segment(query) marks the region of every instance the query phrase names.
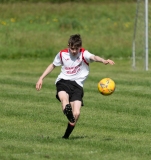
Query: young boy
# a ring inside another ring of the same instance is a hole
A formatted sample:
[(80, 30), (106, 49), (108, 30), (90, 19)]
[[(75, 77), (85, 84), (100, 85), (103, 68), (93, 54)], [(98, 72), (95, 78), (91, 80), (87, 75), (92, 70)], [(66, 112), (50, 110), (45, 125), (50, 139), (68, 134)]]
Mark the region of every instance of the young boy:
[(89, 52), (83, 48), (82, 47), (82, 40), (80, 35), (78, 34), (74, 34), (76, 35), (71, 35), (68, 41), (68, 48), (60, 51), (56, 56), (53, 62), (48, 66), (39, 79), (36, 85), (36, 89), (39, 90), (41, 89), (43, 83), (43, 79), (50, 73), (51, 73), (56, 66), (61, 66), (61, 71), (57, 78), (55, 83), (56, 85), (56, 91), (57, 89), (56, 97), (61, 103), (63, 112), (66, 116), (69, 122), (68, 123), (67, 128), (63, 137), (62, 138), (68, 139), (76, 124), (78, 120), (80, 113), (81, 106), (83, 106), (83, 101), (82, 99), (84, 94), (83, 89), (83, 85), (89, 73), (89, 63), (94, 61), (95, 62), (99, 62), (105, 64), (109, 64), (113, 65), (115, 61), (109, 60), (111, 59), (106, 60)]

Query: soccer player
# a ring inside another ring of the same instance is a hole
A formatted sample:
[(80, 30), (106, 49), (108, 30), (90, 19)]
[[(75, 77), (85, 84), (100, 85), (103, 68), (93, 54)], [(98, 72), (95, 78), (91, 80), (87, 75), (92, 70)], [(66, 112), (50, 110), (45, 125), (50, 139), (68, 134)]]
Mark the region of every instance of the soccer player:
[(61, 71), (57, 78), (55, 82), (56, 86), (56, 97), (61, 103), (63, 112), (66, 116), (68, 120), (68, 124), (64, 134), (62, 138), (68, 139), (76, 124), (80, 115), (80, 110), (82, 105), (83, 107), (83, 100), (82, 100), (84, 93), (83, 89), (83, 85), (89, 73), (89, 63), (92, 62), (101, 62), (99, 63), (114, 65), (114, 61), (113, 61), (109, 59), (106, 60), (102, 58), (91, 53), (83, 48), (82, 47), (82, 40), (80, 35), (78, 34), (74, 34), (76, 35), (71, 35), (68, 41), (68, 48), (60, 51), (56, 56), (53, 61), (46, 69), (40, 77), (37, 83), (36, 84), (36, 89), (39, 91), (41, 88), (43, 83), (43, 79), (50, 73), (53, 71), (56, 66), (61, 66)]

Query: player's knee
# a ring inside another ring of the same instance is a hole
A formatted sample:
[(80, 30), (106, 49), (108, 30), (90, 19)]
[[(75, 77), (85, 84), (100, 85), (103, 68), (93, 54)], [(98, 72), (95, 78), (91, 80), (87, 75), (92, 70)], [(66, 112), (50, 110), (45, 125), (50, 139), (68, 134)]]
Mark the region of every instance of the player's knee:
[(78, 112), (74, 112), (73, 114), (76, 120), (77, 119), (78, 119), (80, 115), (80, 112), (76, 111)]

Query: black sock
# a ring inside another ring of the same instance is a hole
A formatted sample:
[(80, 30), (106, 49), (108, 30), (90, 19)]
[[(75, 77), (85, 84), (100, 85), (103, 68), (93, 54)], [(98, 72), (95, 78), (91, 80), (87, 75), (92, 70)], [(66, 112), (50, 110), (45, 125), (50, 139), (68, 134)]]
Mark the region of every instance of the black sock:
[(69, 137), (75, 126), (70, 124), (69, 122), (68, 125), (64, 135), (65, 136), (61, 137), (66, 139), (69, 138)]
[(73, 115), (72, 108), (70, 104), (68, 104), (64, 107), (66, 108), (63, 110), (64, 115), (65, 114), (67, 118), (71, 123), (75, 123), (75, 119)]

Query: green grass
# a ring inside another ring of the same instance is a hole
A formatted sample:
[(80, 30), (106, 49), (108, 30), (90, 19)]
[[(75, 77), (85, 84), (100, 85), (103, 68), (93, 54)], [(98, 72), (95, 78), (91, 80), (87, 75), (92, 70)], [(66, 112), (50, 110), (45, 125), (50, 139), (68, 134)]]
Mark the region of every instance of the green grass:
[[(0, 4), (0, 89), (0, 159), (5, 160), (42, 160), (46, 159), (57, 160), (71, 160), (150, 160), (151, 154), (151, 141), (150, 137), (151, 131), (151, 112), (150, 103), (151, 71), (144, 72), (143, 58), (137, 59), (136, 70), (131, 68), (132, 63), (129, 57), (131, 56), (132, 41), (136, 3), (116, 2), (118, 3), (65, 3), (61, 4), (39, 3), (26, 3)], [(64, 140), (61, 138), (66, 128), (67, 120), (61, 110), (61, 106), (55, 97), (55, 87), (54, 82), (61, 68), (56, 68), (44, 81), (43, 87), (41, 91), (37, 92), (35, 88), (35, 84), (41, 74), (51, 61), (56, 53), (67, 46), (67, 41), (69, 36), (75, 33), (80, 33), (83, 39), (83, 46), (91, 52), (106, 58), (111, 57), (117, 64), (113, 66), (105, 66), (101, 64), (93, 63), (89, 77), (84, 86), (85, 93), (84, 102), (85, 106), (81, 110), (81, 116), (76, 127), (69, 140)], [(110, 77), (116, 82), (116, 92), (110, 96), (103, 96), (97, 92), (97, 84), (103, 77)], [(149, 28), (151, 26), (149, 16)]]
[(38, 58), (47, 57), (50, 55), (54, 55), (61, 49), (66, 47), (69, 36), (76, 33), (80, 33), (83, 39), (84, 45), (83, 47), (87, 48), (89, 51), (94, 52), (99, 55), (104, 55), (107, 57), (130, 57), (131, 53), (134, 23), (135, 14), (136, 10), (136, 3), (116, 2), (110, 3), (65, 3), (61, 4), (41, 3), (28, 3), (0, 4), (0, 35), (1, 39), (0, 48), (0, 57), (5, 59), (10, 58), (20, 58), (31, 57)]
[[(151, 154), (151, 141), (150, 137), (151, 131), (151, 116), (150, 99), (151, 75), (150, 71), (146, 72), (139, 66), (135, 71), (131, 67), (131, 61), (127, 59), (114, 59), (117, 65), (111, 66), (107, 66), (95, 63), (91, 64), (91, 71), (89, 77), (85, 83), (84, 89), (85, 93), (84, 102), (85, 106), (81, 109), (81, 116), (76, 127), (69, 140), (64, 140), (61, 138), (66, 128), (67, 120), (61, 110), (61, 104), (55, 99), (55, 87), (54, 82), (60, 70), (58, 66), (44, 81), (43, 88), (39, 92), (35, 90), (35, 84), (43, 71), (51, 61), (52, 59), (33, 60), (31, 59), (23, 59), (21, 60), (0, 60), (0, 67), (1, 68), (0, 79), (0, 159), (5, 160), (40, 160), (49, 159), (54, 160), (58, 159), (63, 160), (69, 159), (76, 160), (121, 160), (150, 160)], [(103, 96), (98, 93), (97, 86), (98, 81), (105, 77), (110, 77), (116, 82), (116, 91), (110, 96)]]
[[(87, 48), (91, 52), (93, 52), (101, 56), (103, 55), (106, 57), (131, 57), (134, 26), (136, 10), (136, 3), (134, 2), (129, 3), (124, 1), (124, 2), (116, 2), (107, 3), (103, 2), (97, 3), (64, 3), (60, 4), (42, 3), (26, 3), (28, 2), (20, 3), (0, 3), (0, 38), (1, 36), (0, 45), (0, 58), (11, 59), (24, 58), (28, 57), (41, 58), (45, 58), (49, 56), (53, 56), (61, 49), (66, 47), (69, 36), (76, 33), (80, 33), (82, 37), (84, 46), (83, 47)], [(143, 16), (140, 20), (142, 23), (138, 25), (138, 33), (137, 39), (138, 43), (136, 45), (137, 57), (143, 57), (142, 51), (144, 40), (143, 38), (139, 39), (144, 35), (143, 30), (144, 32), (143, 25), (144, 20)], [(150, 10), (151, 6), (149, 3), (149, 30), (150, 32), (151, 26), (151, 17)], [(149, 44), (151, 41), (151, 36), (149, 32)], [(143, 8), (143, 5), (140, 6)]]

